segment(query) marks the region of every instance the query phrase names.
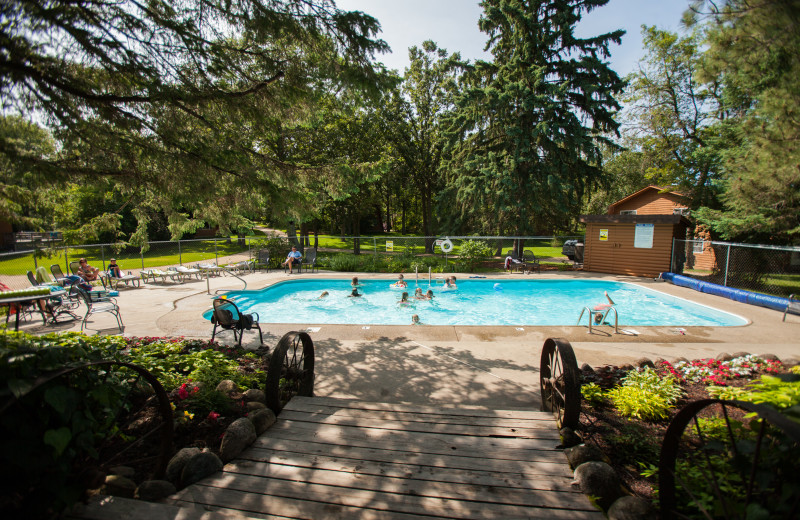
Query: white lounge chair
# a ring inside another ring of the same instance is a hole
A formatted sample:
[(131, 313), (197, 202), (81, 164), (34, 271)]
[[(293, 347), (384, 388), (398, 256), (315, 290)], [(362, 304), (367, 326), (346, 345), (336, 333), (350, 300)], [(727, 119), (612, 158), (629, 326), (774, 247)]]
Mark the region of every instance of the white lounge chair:
[(100, 271), (100, 278), (104, 280), (106, 286), (111, 287), (115, 290), (118, 290), (120, 282), (125, 283), (126, 286), (130, 284), (131, 286), (138, 287), (140, 286), (141, 280), (139, 276), (133, 275), (131, 271), (119, 277), (112, 276), (110, 271)]
[(186, 278), (191, 278), (192, 274), (193, 275), (200, 279), (200, 275), (201, 271), (195, 268), (189, 268), (182, 266), (175, 266), (175, 270), (180, 273)]

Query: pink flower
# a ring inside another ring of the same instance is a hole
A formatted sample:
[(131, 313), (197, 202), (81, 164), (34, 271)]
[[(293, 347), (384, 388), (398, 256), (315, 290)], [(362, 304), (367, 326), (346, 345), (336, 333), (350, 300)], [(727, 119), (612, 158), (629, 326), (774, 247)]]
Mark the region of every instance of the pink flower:
[(178, 391), (178, 395), (180, 399), (186, 399), (189, 397), (189, 393), (187, 389), (187, 383), (183, 383), (179, 388)]
[(220, 416), (220, 414), (216, 412), (212, 411), (208, 414), (208, 417), (207, 417), (210, 421), (215, 422)]

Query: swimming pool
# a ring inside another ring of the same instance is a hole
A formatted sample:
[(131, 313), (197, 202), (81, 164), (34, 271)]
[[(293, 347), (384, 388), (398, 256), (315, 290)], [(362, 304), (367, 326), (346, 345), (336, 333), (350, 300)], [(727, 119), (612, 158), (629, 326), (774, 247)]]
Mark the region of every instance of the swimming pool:
[[(739, 316), (629, 283), (600, 280), (527, 280), (459, 279), (457, 291), (444, 291), (441, 283), (430, 286), (435, 296), (432, 301), (415, 301), (412, 296), (417, 285), (411, 280), (408, 288), (411, 304), (407, 306), (397, 305), (403, 291), (389, 288), (394, 279), (362, 280), (361, 298), (348, 297), (351, 291), (350, 280), (344, 279), (287, 280), (257, 291), (234, 291), (227, 293), (245, 313), (258, 312), (261, 323), (345, 324), (378, 325), (410, 325), (412, 315), (417, 314), (424, 325), (503, 325), (518, 326), (575, 325), (582, 309), (606, 302), (603, 292), (607, 291), (616, 304), (620, 326), (736, 326), (748, 324), (747, 320)], [(427, 281), (418, 283), (423, 292), (429, 289)], [(324, 290), (330, 293), (326, 298), (317, 299)], [(204, 315), (209, 320), (212, 314), (208, 310)], [(584, 315), (582, 324), (589, 323)]]

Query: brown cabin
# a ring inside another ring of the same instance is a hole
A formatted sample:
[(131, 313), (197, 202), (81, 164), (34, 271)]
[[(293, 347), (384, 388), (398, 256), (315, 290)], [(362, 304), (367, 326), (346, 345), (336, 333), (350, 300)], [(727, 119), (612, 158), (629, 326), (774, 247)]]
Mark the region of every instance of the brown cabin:
[(582, 215), (579, 220), (586, 224), (584, 270), (620, 274), (653, 277), (670, 270), (672, 255), (673, 239), (685, 240), (692, 223), (687, 219), (688, 209), (685, 196), (656, 186), (649, 186), (610, 205), (607, 215)]

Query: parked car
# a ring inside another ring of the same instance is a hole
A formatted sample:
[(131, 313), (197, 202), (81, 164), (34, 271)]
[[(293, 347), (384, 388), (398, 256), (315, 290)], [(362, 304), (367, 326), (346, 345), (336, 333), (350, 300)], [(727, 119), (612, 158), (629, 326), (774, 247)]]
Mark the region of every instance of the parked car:
[(570, 260), (574, 261), (575, 247), (579, 240), (571, 239), (565, 241), (562, 247), (562, 254), (566, 256)]

